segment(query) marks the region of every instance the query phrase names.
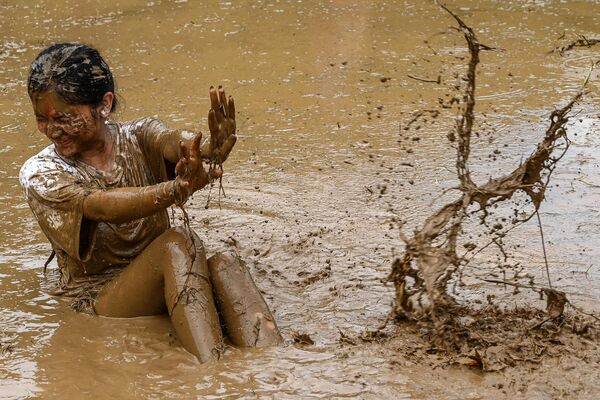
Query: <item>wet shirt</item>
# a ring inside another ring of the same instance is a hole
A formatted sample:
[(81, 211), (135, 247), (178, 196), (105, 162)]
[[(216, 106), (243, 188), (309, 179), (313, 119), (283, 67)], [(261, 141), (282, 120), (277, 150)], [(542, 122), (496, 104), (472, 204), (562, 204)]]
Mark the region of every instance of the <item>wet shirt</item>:
[(116, 161), (113, 170), (107, 173), (82, 162), (60, 156), (52, 144), (25, 162), (20, 172), (20, 182), (28, 203), (42, 230), (56, 252), (60, 273), (60, 286), (64, 289), (83, 281), (111, 274), (128, 264), (159, 235), (169, 228), (168, 212), (164, 210), (151, 216), (123, 223), (106, 223), (87, 220), (83, 215), (83, 201), (92, 191), (124, 187), (141, 187), (156, 184), (168, 180), (163, 148), (173, 140), (179, 141), (178, 131), (168, 129), (160, 120), (147, 118), (125, 123), (107, 122), (115, 147)]

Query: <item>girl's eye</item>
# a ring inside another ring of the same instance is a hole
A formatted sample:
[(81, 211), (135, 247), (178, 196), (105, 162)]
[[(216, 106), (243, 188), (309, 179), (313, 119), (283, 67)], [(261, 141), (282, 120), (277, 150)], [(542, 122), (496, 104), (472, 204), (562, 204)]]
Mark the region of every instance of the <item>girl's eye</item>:
[(53, 115), (53, 118), (55, 121), (62, 122), (66, 121), (69, 115), (61, 112), (59, 113), (55, 113), (57, 114)]

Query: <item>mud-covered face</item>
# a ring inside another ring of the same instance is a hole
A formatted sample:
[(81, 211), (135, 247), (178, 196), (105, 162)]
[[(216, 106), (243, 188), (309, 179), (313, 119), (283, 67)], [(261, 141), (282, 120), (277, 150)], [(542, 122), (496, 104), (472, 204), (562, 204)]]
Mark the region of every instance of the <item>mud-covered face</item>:
[(94, 117), (93, 108), (88, 105), (70, 105), (61, 100), (54, 92), (48, 92), (37, 95), (32, 101), (37, 124), (38, 130), (49, 138), (53, 142), (58, 153), (65, 157), (73, 157), (93, 146), (98, 136), (98, 127), (97, 118)]

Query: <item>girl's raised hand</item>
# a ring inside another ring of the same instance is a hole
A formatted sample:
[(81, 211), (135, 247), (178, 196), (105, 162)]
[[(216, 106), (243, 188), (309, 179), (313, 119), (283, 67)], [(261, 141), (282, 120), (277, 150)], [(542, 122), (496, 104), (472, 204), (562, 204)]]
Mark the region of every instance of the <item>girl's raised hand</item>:
[(220, 86), (216, 90), (212, 85), (209, 90), (209, 95), (211, 103), (211, 108), (208, 114), (208, 121), (209, 129), (211, 134), (210, 159), (219, 165), (226, 160), (237, 139), (236, 132), (235, 110), (234, 99), (230, 95), (227, 99), (224, 89)]

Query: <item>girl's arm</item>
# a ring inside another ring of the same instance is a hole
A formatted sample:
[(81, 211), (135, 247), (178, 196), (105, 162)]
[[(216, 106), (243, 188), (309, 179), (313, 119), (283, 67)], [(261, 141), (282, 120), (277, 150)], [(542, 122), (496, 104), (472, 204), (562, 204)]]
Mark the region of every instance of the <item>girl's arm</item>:
[(181, 191), (177, 179), (155, 185), (143, 187), (138, 187), (118, 188), (106, 190), (98, 190), (93, 192), (86, 197), (83, 203), (83, 212), (84, 218), (94, 221), (116, 223), (122, 223), (149, 216), (176, 203)]
[(176, 203), (181, 204), (196, 191), (209, 184), (209, 178), (202, 163), (200, 145), (203, 136), (199, 133), (194, 139), (189, 149), (182, 141), (179, 152), (181, 156), (176, 166), (177, 179), (145, 187), (118, 188), (106, 190), (98, 190), (91, 193), (86, 197), (83, 203), (83, 212), (84, 218), (94, 221), (116, 223), (122, 223), (152, 215)]

